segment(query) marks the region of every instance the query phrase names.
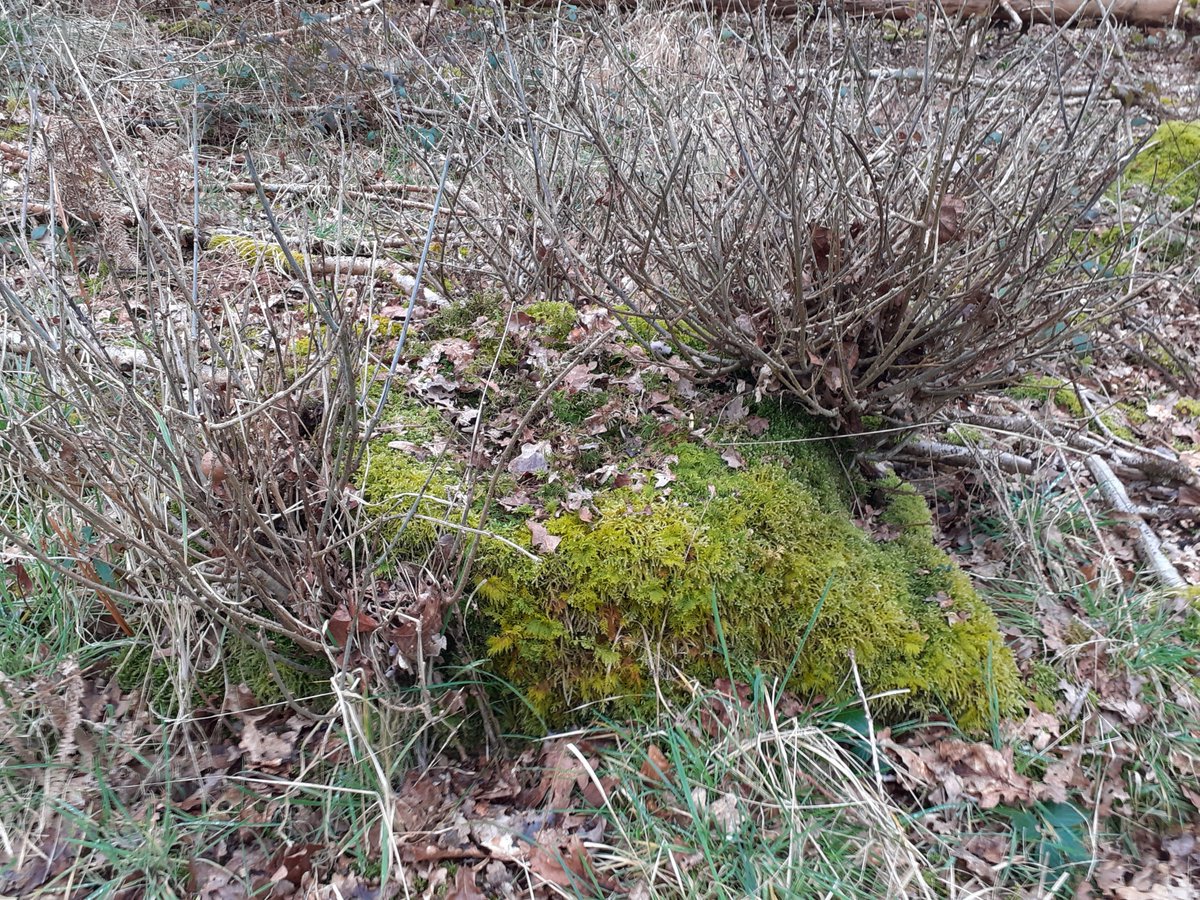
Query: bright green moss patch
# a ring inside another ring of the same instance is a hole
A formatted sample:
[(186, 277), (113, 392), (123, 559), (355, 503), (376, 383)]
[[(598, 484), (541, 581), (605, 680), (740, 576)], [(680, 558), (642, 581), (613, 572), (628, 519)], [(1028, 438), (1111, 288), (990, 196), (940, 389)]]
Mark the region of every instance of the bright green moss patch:
[(983, 433), (980, 429), (965, 425), (957, 424), (949, 428), (945, 436), (946, 443), (962, 446), (978, 444), (983, 438)]
[(448, 468), (437, 472), (429, 465), (416, 461), (408, 452), (389, 447), (387, 439), (378, 439), (370, 444), (366, 458), (356, 477), (356, 484), (378, 523), (376, 527), (381, 541), (407, 555), (418, 556), (432, 548), (438, 535), (437, 526), (428, 519), (444, 519), (453, 508), (455, 473)]
[[(1052, 400), (1055, 405), (1076, 418), (1083, 418), (1088, 414), (1073, 387), (1066, 381), (1052, 377), (1030, 376), (1022, 380), (1019, 384), (1005, 390), (1007, 395), (1016, 399)], [(1133, 441), (1136, 437), (1130, 428), (1114, 412), (1100, 412), (1097, 417), (1102, 425), (1114, 435), (1124, 440)], [(1130, 415), (1127, 420), (1138, 424), (1137, 415)], [(1090, 429), (1096, 431), (1103, 430), (1093, 423)], [(1143, 411), (1140, 415), (1141, 423), (1147, 420)], [(1117, 408), (1124, 410), (1127, 405), (1117, 403)]]
[(1052, 400), (1056, 405), (1078, 418), (1082, 418), (1086, 412), (1075, 392), (1067, 382), (1057, 378), (1042, 376), (1030, 376), (1023, 379), (1019, 384), (1007, 389), (1005, 393), (1015, 399)]
[[(501, 677), (518, 688), (538, 713), (554, 723), (583, 703), (605, 702), (617, 710), (634, 711), (650, 693), (656, 665), (666, 686), (674, 683), (673, 667), (708, 682), (728, 671), (718, 646), (722, 637), (736, 672), (758, 669), (776, 677), (791, 672), (790, 686), (809, 695), (852, 698), (851, 654), (870, 693), (904, 692), (876, 701), (879, 713), (951, 713), (965, 729), (981, 728), (992, 710), (1013, 711), (1021, 694), (1016, 671), (990, 610), (975, 595), (965, 575), (933, 546), (928, 510), (919, 496), (894, 488), (889, 517), (900, 536), (888, 543), (875, 543), (851, 523), (847, 512), (824, 511), (816, 495), (778, 465), (759, 464), (734, 472), (711, 450), (681, 448), (681, 470), (672, 495), (620, 488), (597, 495), (590, 523), (571, 513), (544, 523), (562, 541), (538, 564), (496, 543), (485, 549), (477, 565), (479, 610), (488, 629), (485, 647)], [(528, 544), (528, 533), (516, 527), (507, 537)]]
[(541, 301), (524, 308), (524, 312), (533, 320), (543, 326), (542, 331), (543, 342), (550, 345), (561, 345), (565, 343), (577, 321), (577, 311), (570, 303), (555, 301)]
[(1151, 140), (1126, 170), (1125, 177), (1133, 183), (1146, 185), (1155, 191), (1173, 197), (1175, 208), (1186, 208), (1195, 204), (1200, 193), (1200, 122), (1168, 121), (1159, 126)]
[[(933, 544), (929, 512), (920, 496), (895, 484), (876, 487), (888, 521), (877, 541), (852, 523), (846, 473), (833, 442), (821, 439), (820, 426), (769, 406), (755, 411), (771, 420), (766, 440), (713, 450), (685, 440), (660, 448), (656, 469), (643, 471), (642, 488), (596, 489), (584, 513), (561, 510), (567, 486), (546, 481), (538, 493), (545, 511), (494, 509), (486, 528), (516, 545), (533, 549), (527, 519), (535, 515), (558, 544), (537, 562), (499, 540), (483, 538), (475, 565), (468, 658), (488, 658), (498, 682), (511, 686), (547, 724), (564, 724), (586, 703), (614, 715), (635, 715), (652, 701), (656, 677), (662, 690), (679, 690), (678, 671), (707, 683), (733, 669), (738, 678), (759, 670), (810, 696), (853, 700), (852, 657), (870, 693), (888, 695), (872, 703), (880, 716), (950, 713), (964, 729), (981, 729), (993, 713), (1016, 710), (1022, 689), (991, 610), (976, 596), (966, 576)], [(402, 557), (421, 558), (444, 532), (436, 520), (461, 515), (460, 474), (450, 466), (436, 468), (376, 441), (357, 483), (380, 523), (381, 535)], [(667, 470), (674, 479), (657, 485), (653, 476)], [(478, 506), (468, 513), (467, 524), (479, 524)]]
[(506, 315), (506, 302), (503, 296), (497, 293), (479, 292), (470, 295), (462, 301), (454, 303), (435, 314), (423, 328), (422, 335), (426, 340), (438, 340), (450, 337), (469, 338), (480, 320), (495, 324), (503, 323)]
[(1144, 408), (1131, 403), (1120, 402), (1116, 405), (1128, 422), (1133, 425), (1137, 426), (1146, 424), (1149, 420), (1149, 416)]

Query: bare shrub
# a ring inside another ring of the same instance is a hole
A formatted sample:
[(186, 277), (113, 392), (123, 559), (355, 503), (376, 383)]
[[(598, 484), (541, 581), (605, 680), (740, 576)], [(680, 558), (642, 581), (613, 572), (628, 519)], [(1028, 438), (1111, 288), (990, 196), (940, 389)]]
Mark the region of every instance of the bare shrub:
[(643, 323), (635, 328), (706, 376), (749, 375), (762, 393), (785, 391), (837, 427), (858, 431), (866, 414), (921, 420), (944, 403), (1010, 377), (1016, 367), (1051, 351), (1119, 303), (1132, 286), (1107, 272), (1096, 278), (1080, 269), (1070, 240), (1081, 216), (1100, 201), (1130, 155), (1118, 104), (1103, 98), (1108, 63), (1103, 35), (999, 47), (986, 30), (930, 23), (922, 57), (898, 66), (877, 25), (790, 30), (764, 20), (646, 15), (616, 27), (560, 21), (552, 30), (501, 25), (505, 61), (486, 74), (492, 133), (467, 142), (491, 190), (493, 213), (514, 209), (493, 248), (501, 269), (519, 271), (527, 288), (598, 300)]
[[(14, 558), (37, 561), (94, 601), (96, 612), (116, 634), (148, 633), (155, 658), (166, 660), (185, 704), (197, 669), (219, 658), (220, 630), (228, 624), (269, 652), (277, 636), (312, 654), (326, 652), (325, 625), (340, 604), (352, 606), (369, 590), (356, 569), (360, 504), (350, 483), (363, 455), (359, 421), (372, 363), (369, 307), (382, 304), (371, 275), (313, 253), (309, 235), (260, 226), (260, 238), (227, 234), (223, 244), (210, 240), (193, 187), (206, 112), (193, 91), (175, 91), (169, 72), (128, 74), (136, 104), (100, 75), (129, 58), (118, 29), (108, 52), (63, 43), (51, 19), (29, 23), (24, 67), (31, 101), (19, 216), (12, 221), (15, 255), (0, 281), (0, 450), (7, 498), (37, 512), (45, 534), (29, 527), (30, 516), (0, 518), (0, 533)], [(75, 102), (60, 102), (43, 90), (47, 66), (64, 79), (58, 89)], [(130, 105), (154, 112), (154, 133)], [(120, 109), (117, 122), (103, 112)]]

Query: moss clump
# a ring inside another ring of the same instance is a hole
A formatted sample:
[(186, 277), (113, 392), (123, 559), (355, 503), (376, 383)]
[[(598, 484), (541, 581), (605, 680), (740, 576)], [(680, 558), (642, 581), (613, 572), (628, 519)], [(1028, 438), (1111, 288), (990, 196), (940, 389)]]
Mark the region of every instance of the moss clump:
[(1135, 426), (1145, 425), (1149, 420), (1149, 417), (1145, 409), (1131, 403), (1119, 402), (1117, 407), (1129, 423)]
[(624, 316), (623, 324), (628, 332), (640, 343), (648, 345), (654, 342), (668, 342), (678, 351), (680, 344), (694, 350), (709, 350), (709, 343), (705, 338), (683, 323), (675, 323), (674, 327), (665, 319), (636, 315), (626, 307), (617, 307), (614, 311)]
[(1082, 418), (1086, 412), (1072, 387), (1063, 380), (1051, 377), (1039, 376), (1030, 376), (1025, 378), (1017, 385), (1006, 390), (1006, 394), (1015, 399), (1052, 400), (1057, 406), (1078, 418)]
[(1054, 713), (1056, 708), (1056, 699), (1062, 675), (1051, 666), (1043, 662), (1033, 662), (1027, 680), (1033, 701), (1040, 711), (1048, 713)]
[(470, 295), (463, 300), (452, 304), (431, 317), (422, 330), (423, 339), (434, 341), (450, 337), (469, 337), (476, 329), (476, 325), (481, 319), (495, 326), (503, 323), (505, 318), (505, 300), (501, 294), (487, 292), (478, 292)]
[(382, 544), (394, 547), (401, 555), (420, 556), (432, 548), (438, 536), (436, 525), (428, 520), (445, 518), (453, 503), (453, 472), (449, 470), (438, 472), (416, 461), (406, 452), (388, 447), (386, 438), (371, 442), (365, 460), (355, 480), (364, 500), (371, 505), (376, 521), (376, 532)]
[[(815, 493), (775, 463), (756, 463), (734, 472), (713, 452), (689, 445), (682, 447), (672, 496), (621, 488), (597, 495), (592, 522), (571, 514), (544, 523), (549, 533), (562, 538), (555, 552), (537, 564), (497, 543), (484, 550), (478, 562), (480, 612), (490, 631), (485, 647), (502, 677), (519, 688), (538, 713), (556, 722), (581, 703), (612, 700), (616, 709), (634, 710), (649, 692), (655, 661), (709, 681), (725, 672), (727, 664), (744, 673), (757, 668), (775, 677), (791, 673), (790, 687), (813, 695), (852, 698), (851, 653), (870, 693), (905, 692), (876, 702), (881, 713), (949, 711), (965, 729), (980, 729), (993, 710), (1014, 711), (1020, 695), (1018, 676), (991, 612), (974, 593), (966, 576), (933, 544), (928, 510), (920, 496), (892, 484), (887, 518), (900, 534), (890, 543), (876, 544), (852, 524), (847, 511), (825, 511)], [(515, 527), (507, 537), (528, 544), (528, 532)], [(724, 641), (728, 662), (717, 646)]]
[[(284, 250), (275, 243), (239, 235), (218, 233), (211, 236), (208, 242), (208, 249), (214, 251), (229, 249), (247, 265), (253, 267), (267, 265), (280, 272), (286, 273), (290, 267)], [(304, 255), (292, 249), (292, 256), (302, 268), (305, 261)]]
[(1180, 416), (1194, 418), (1200, 418), (1200, 399), (1192, 398), (1182, 398), (1175, 403), (1174, 408), (1175, 413)]
[(571, 396), (567, 391), (560, 390), (553, 393), (550, 403), (551, 411), (556, 422), (563, 425), (579, 425), (593, 412), (604, 404), (608, 398), (607, 392), (601, 391), (581, 392)]
[[(330, 671), (326, 658), (303, 651), (287, 637), (275, 636), (268, 639), (270, 661), (262, 647), (232, 632), (227, 632), (221, 643), (219, 663), (211, 668), (194, 673), (189, 701), (193, 709), (220, 707), (227, 685), (247, 684), (260, 704), (280, 703), (289, 695), (300, 702), (328, 694)], [(136, 645), (124, 651), (117, 665), (117, 682), (123, 690), (145, 689), (147, 700), (171, 714), (179, 714), (178, 699), (172, 686), (172, 664), (170, 660), (155, 656), (150, 646)]]
[(542, 301), (530, 305), (524, 308), (524, 312), (533, 320), (543, 326), (544, 343), (553, 346), (560, 346), (565, 344), (577, 321), (577, 311), (570, 303), (555, 301)]
[[(436, 408), (415, 398), (407, 391), (405, 379), (398, 374), (392, 381), (381, 416), (380, 424), (390, 426), (388, 430), (401, 439), (416, 442), (425, 441), (439, 435), (445, 436), (451, 433), (451, 428)], [(365, 399), (365, 414), (373, 414), (383, 396), (383, 390), (387, 375), (387, 366), (368, 367), (356, 383), (356, 393)]]
[(1188, 208), (1195, 204), (1200, 193), (1200, 121), (1187, 122), (1175, 120), (1164, 122), (1156, 131), (1150, 141), (1126, 170), (1125, 176), (1130, 182), (1146, 185), (1155, 191), (1172, 197), (1174, 208)]
[(1131, 238), (1124, 229), (1114, 226), (1105, 228), (1078, 231), (1070, 236), (1069, 245), (1086, 273), (1108, 277), (1121, 277), (1129, 274), (1132, 268), (1131, 261), (1123, 258), (1128, 251)]
[(957, 424), (949, 428), (945, 436), (945, 442), (959, 446), (975, 445), (982, 441), (983, 437), (983, 432), (979, 429), (965, 425)]

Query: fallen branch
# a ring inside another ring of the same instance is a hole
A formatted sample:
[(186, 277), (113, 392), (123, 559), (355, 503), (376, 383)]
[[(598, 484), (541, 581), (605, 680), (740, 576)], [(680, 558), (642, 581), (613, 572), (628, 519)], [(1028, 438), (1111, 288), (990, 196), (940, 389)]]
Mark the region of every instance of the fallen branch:
[(935, 460), (955, 467), (976, 467), (980, 459), (990, 461), (1003, 471), (1013, 474), (1031, 475), (1035, 467), (1031, 459), (1008, 452), (963, 446), (928, 440), (916, 440), (904, 444), (900, 451), (901, 455)]
[[(395, 182), (381, 182), (370, 186), (367, 191), (349, 191), (350, 194), (374, 193), (387, 194), (418, 193), (431, 195), (437, 192), (437, 185), (424, 185)], [(315, 191), (334, 191), (339, 190), (338, 186), (311, 182), (264, 182), (262, 188), (268, 194)], [(251, 182), (233, 182), (225, 186), (226, 190), (238, 193), (254, 194), (257, 187)]]
[(961, 423), (986, 429), (1033, 436), (1035, 431), (1047, 432), (1071, 448), (1089, 455), (1104, 454), (1120, 465), (1140, 471), (1150, 479), (1200, 486), (1200, 473), (1167, 451), (1161, 451), (1144, 448), (1132, 448), (1114, 447), (1086, 433), (1060, 423), (1042, 423), (1025, 417), (973, 414), (961, 418)]
[(1105, 460), (1098, 455), (1092, 454), (1086, 458), (1085, 464), (1095, 479), (1101, 493), (1118, 518), (1132, 526), (1137, 534), (1136, 546), (1140, 556), (1164, 586), (1173, 589), (1186, 589), (1188, 584), (1163, 552), (1160, 541), (1141, 516), (1128, 496), (1126, 489)]
[[(433, 204), (396, 195), (404, 192), (408, 185), (387, 184), (375, 186), (368, 190), (342, 189), (329, 185), (299, 183), (293, 184), (277, 184), (263, 184), (264, 192), (270, 194), (307, 192), (318, 193), (326, 193), (338, 191), (347, 198), (384, 201), (394, 206), (420, 210), (426, 212), (433, 212)], [(225, 189), (239, 193), (254, 193), (254, 184), (243, 183), (232, 183)], [(454, 216), (456, 211), (449, 207), (443, 207), (438, 210), (439, 215)], [(411, 192), (424, 193), (423, 187), (411, 185)]]
[(214, 44), (212, 49), (227, 49), (252, 43), (273, 43), (287, 36), (303, 34), (317, 26), (329, 27), (338, 24), (353, 15), (371, 10), (381, 4), (383, 0), (365, 0), (340, 12), (326, 17), (312, 17), (312, 21), (271, 32), (239, 37)]

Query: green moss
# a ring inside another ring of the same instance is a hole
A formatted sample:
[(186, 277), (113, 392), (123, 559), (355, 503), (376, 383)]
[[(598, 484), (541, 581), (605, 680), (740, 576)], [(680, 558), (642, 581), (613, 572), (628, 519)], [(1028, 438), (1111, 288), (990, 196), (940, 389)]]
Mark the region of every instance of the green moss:
[(668, 320), (635, 315), (626, 307), (616, 307), (615, 311), (624, 315), (623, 323), (627, 331), (640, 343), (647, 344), (654, 342), (667, 342), (674, 346), (680, 344), (695, 350), (704, 350), (708, 348), (703, 337), (680, 323), (676, 323), (673, 329)]
[(1108, 277), (1121, 277), (1129, 274), (1132, 269), (1131, 260), (1122, 258), (1130, 247), (1131, 235), (1125, 230), (1116, 226), (1106, 228), (1076, 231), (1069, 237), (1069, 245), (1073, 253), (1073, 258), (1079, 262), (1088, 274), (1098, 274)]
[(768, 419), (768, 427), (762, 439), (741, 444), (739, 448), (747, 462), (777, 464), (786, 469), (791, 477), (805, 485), (813, 494), (824, 511), (844, 511), (852, 501), (855, 487), (848, 478), (854, 451), (852, 439), (833, 434), (828, 423), (800, 410), (782, 399), (754, 405), (751, 413)]
[(1150, 419), (1145, 409), (1132, 403), (1118, 402), (1117, 407), (1129, 423), (1135, 426), (1146, 424)]
[[(280, 272), (287, 272), (289, 267), (286, 255), (281, 247), (277, 243), (234, 234), (218, 233), (212, 235), (208, 240), (207, 249), (214, 251), (229, 249), (250, 267), (269, 266)], [(293, 249), (292, 256), (302, 268), (305, 263), (304, 255)]]
[(866, 415), (862, 417), (861, 425), (863, 434), (868, 434), (886, 429), (889, 425), (884, 417), (877, 415)]
[(561, 346), (565, 344), (577, 321), (577, 311), (570, 303), (555, 301), (542, 301), (530, 305), (524, 308), (524, 312), (532, 319), (542, 325), (543, 342), (552, 346)]
[[(491, 631), (485, 646), (501, 676), (519, 688), (539, 713), (556, 722), (578, 704), (607, 700), (629, 712), (648, 694), (656, 660), (708, 681), (726, 672), (713, 615), (715, 603), (731, 665), (743, 673), (757, 668), (777, 677), (792, 672), (790, 687), (811, 694), (850, 699), (850, 653), (870, 692), (905, 691), (877, 702), (880, 713), (950, 711), (966, 729), (982, 727), (995, 701), (1002, 713), (1014, 709), (1020, 690), (1014, 666), (990, 611), (975, 595), (965, 575), (933, 546), (928, 511), (919, 495), (893, 487), (889, 518), (902, 532), (891, 544), (875, 544), (851, 524), (848, 514), (823, 511), (817, 496), (778, 465), (762, 463), (734, 472), (711, 450), (681, 448), (672, 497), (621, 489), (596, 495), (593, 522), (569, 514), (546, 522), (547, 531), (562, 538), (556, 552), (537, 564), (498, 544), (488, 548), (478, 563), (480, 610)], [(515, 528), (509, 538), (528, 543), (528, 536)]]
[(1186, 122), (1177, 120), (1164, 122), (1156, 131), (1150, 141), (1126, 170), (1125, 178), (1134, 183), (1146, 185), (1155, 191), (1172, 197), (1175, 208), (1193, 207), (1200, 195), (1200, 121)]
[(551, 411), (556, 422), (565, 425), (579, 425), (593, 412), (607, 401), (608, 396), (606, 392), (601, 391), (581, 392), (571, 396), (565, 391), (561, 390), (553, 393), (551, 400)]
[(1136, 436), (1132, 430), (1128, 427), (1115, 416), (1108, 413), (1103, 413), (1099, 415), (1099, 419), (1112, 435), (1122, 440), (1130, 442), (1135, 442)]
[(1188, 398), (1182, 398), (1175, 403), (1174, 410), (1178, 416), (1194, 418), (1200, 418), (1200, 399), (1187, 397)]
[(1026, 682), (1029, 688), (1032, 700), (1042, 712), (1054, 713), (1056, 708), (1056, 696), (1059, 689), (1058, 685), (1062, 679), (1062, 675), (1051, 666), (1043, 662), (1034, 662), (1031, 666), (1029, 675)]
[[(397, 375), (392, 382), (380, 420), (381, 425), (392, 426), (389, 430), (400, 439), (417, 442), (430, 439), (434, 436), (447, 434), (451, 430), (440, 412), (434, 407), (415, 398), (407, 392), (404, 377)], [(365, 394), (367, 413), (373, 414), (382, 396), (387, 367), (381, 366), (371, 370), (373, 374)], [(361, 396), (363, 385), (360, 379), (355, 391)]]
[(450, 337), (466, 338), (475, 332), (477, 323), (482, 319), (494, 325), (503, 323), (506, 312), (505, 300), (501, 294), (490, 292), (479, 292), (471, 294), (461, 301), (451, 304), (432, 316), (423, 329), (423, 337), (428, 340), (438, 340)]
[(355, 477), (355, 483), (377, 520), (376, 533), (380, 544), (393, 547), (400, 555), (419, 557), (431, 550), (439, 534), (435, 525), (422, 516), (434, 519), (445, 518), (455, 498), (452, 487), (456, 475), (450, 468), (436, 472), (430, 465), (416, 461), (408, 452), (389, 447), (387, 438), (371, 441), (364, 463)]
[(1147, 350), (1147, 354), (1154, 360), (1164, 367), (1166, 371), (1175, 376), (1181, 376), (1185, 374), (1183, 369), (1172, 355), (1163, 347), (1156, 346)]
[(166, 37), (184, 37), (210, 41), (219, 35), (219, 29), (216, 24), (197, 18), (187, 18), (168, 23), (164, 22), (159, 26)]
[(983, 438), (983, 432), (979, 429), (969, 426), (959, 424), (953, 426), (946, 432), (945, 439), (947, 443), (962, 446), (978, 444)]
[(1027, 376), (1019, 384), (1005, 390), (1008, 396), (1018, 399), (1052, 400), (1056, 405), (1078, 418), (1083, 418), (1085, 411), (1073, 388), (1066, 382), (1057, 378), (1041, 376)]

